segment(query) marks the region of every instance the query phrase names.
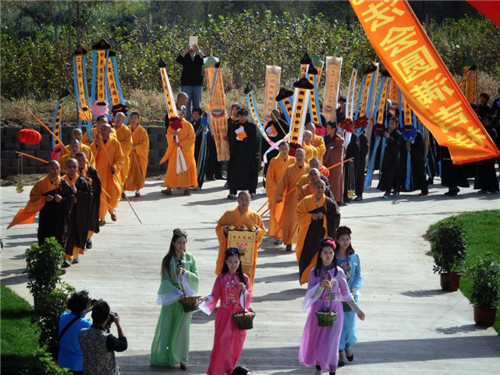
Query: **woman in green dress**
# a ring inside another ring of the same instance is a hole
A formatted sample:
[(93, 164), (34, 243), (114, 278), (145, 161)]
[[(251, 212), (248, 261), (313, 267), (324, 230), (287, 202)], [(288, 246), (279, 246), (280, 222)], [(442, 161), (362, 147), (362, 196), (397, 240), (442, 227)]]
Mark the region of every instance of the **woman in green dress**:
[(178, 301), (185, 296), (195, 296), (198, 290), (199, 279), (196, 264), (192, 255), (186, 252), (187, 233), (180, 229), (174, 229), (169, 251), (162, 261), (161, 274), (161, 284), (158, 291), (157, 303), (163, 306), (159, 317), (151, 349), (151, 366), (175, 366), (180, 363), (181, 370), (187, 370), (187, 366), (189, 351), (189, 341), (192, 312), (188, 313), (184, 312), (183, 306)]

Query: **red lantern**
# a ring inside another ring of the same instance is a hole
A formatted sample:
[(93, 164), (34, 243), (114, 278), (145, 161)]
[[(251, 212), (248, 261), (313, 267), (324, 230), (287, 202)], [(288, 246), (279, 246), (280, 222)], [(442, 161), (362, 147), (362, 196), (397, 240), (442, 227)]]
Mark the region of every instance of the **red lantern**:
[(25, 144), (28, 145), (34, 145), (40, 143), (40, 142), (42, 138), (41, 134), (37, 131), (33, 129), (29, 128), (28, 128), (20, 130), (17, 134), (17, 137), (20, 142)]

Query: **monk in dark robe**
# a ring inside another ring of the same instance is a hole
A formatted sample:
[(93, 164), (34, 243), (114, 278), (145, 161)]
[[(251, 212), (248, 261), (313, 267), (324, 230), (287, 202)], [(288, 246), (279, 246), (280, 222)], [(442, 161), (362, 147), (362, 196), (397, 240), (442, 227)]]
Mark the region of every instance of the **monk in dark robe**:
[(448, 148), (444, 146), (440, 146), (441, 156), (441, 184), (449, 189), (444, 195), (449, 196), (456, 196), (460, 190), (459, 187), (469, 187), (469, 183), (467, 178), (466, 167), (463, 165), (454, 165), (451, 158), (450, 153)]
[(364, 189), (365, 179), (366, 164), (367, 160), (367, 155), (369, 150), (368, 145), (368, 138), (364, 132), (358, 136), (359, 144), (359, 151), (357, 163), (355, 159), (355, 193), (356, 197), (353, 199), (356, 201), (361, 201)]
[(101, 201), (101, 194), (102, 188), (100, 179), (97, 170), (88, 164), (85, 153), (77, 153), (76, 157), (78, 164), (78, 174), (86, 180), (92, 191), (92, 198), (88, 214), (88, 229), (86, 246), (87, 250), (92, 248), (92, 240), (91, 238), (94, 233), (99, 233), (100, 229), (99, 222), (99, 212)]
[(92, 203), (92, 193), (91, 188), (86, 179), (78, 174), (78, 164), (76, 159), (71, 158), (66, 161), (66, 174), (63, 178), (67, 182), (76, 198), (71, 212), (67, 238), (65, 246), (65, 261), (63, 267), (67, 267), (74, 263), (79, 263), (78, 255), (84, 253), (84, 249), (87, 241), (89, 223), (88, 219)]
[[(496, 177), (495, 164), (496, 158), (493, 158), (477, 162), (477, 171), (474, 185), (474, 189), (479, 189), (478, 194), (493, 194), (499, 191), (499, 182), (497, 176)], [(499, 145), (499, 136), (497, 131), (493, 125), (493, 117), (489, 114), (487, 114), (482, 121), (485, 128), (496, 145)]]
[[(208, 143), (207, 141), (209, 134), (207, 134), (209, 129), (208, 126), (202, 124), (202, 119), (203, 111), (199, 108), (195, 108), (192, 113), (192, 123), (196, 138), (195, 141), (195, 147), (194, 156), (196, 164), (197, 170), (197, 175), (198, 187), (201, 189), (205, 179), (205, 174), (207, 166), (207, 162), (208, 152), (207, 147)], [(203, 151), (202, 155), (200, 153)]]
[(256, 125), (248, 121), (248, 110), (243, 108), (238, 111), (238, 121), (228, 129), (228, 139), (230, 147), (230, 159), (228, 165), (229, 176), (228, 183), (230, 192), (227, 199), (234, 199), (238, 190), (248, 190), (252, 197), (256, 193), (258, 174), (258, 150), (259, 148)]
[[(428, 185), (425, 170), (425, 147), (422, 134), (412, 126), (405, 126), (403, 130), (403, 139), (400, 162), (400, 172), (402, 191), (408, 191), (421, 190), (420, 196), (428, 196)], [(410, 169), (408, 172), (408, 155), (410, 158)]]
[(353, 197), (355, 191), (356, 181), (356, 171), (358, 164), (360, 156), (360, 144), (357, 134), (353, 133), (347, 133), (344, 135), (344, 139), (347, 144), (344, 159), (354, 158), (354, 160), (344, 163), (344, 202), (349, 202)]
[[(271, 113), (272, 120), (268, 122), (265, 127), (265, 131), (270, 140), (274, 143), (276, 143), (283, 138), (288, 132), (289, 126), (284, 120), (280, 118), (280, 112), (274, 108)], [(262, 154), (262, 160), (264, 160), (264, 155), (266, 155), (266, 159), (267, 161), (264, 166), (264, 186), (270, 161), (279, 154), (279, 148), (277, 147), (269, 151), (271, 146), (266, 139), (262, 138), (261, 150)]]
[(45, 238), (54, 237), (64, 249), (67, 238), (71, 211), (74, 203), (74, 192), (66, 181), (59, 177), (60, 169), (59, 163), (52, 160), (49, 164), (49, 172), (48, 176), (51, 182), (53, 181), (54, 188), (44, 194), (46, 202), (39, 215), (39, 224), (37, 236), (39, 245), (44, 243)]
[(380, 172), (380, 179), (377, 188), (385, 192), (383, 196), (384, 199), (389, 199), (392, 190), (392, 192), (396, 198), (399, 195), (401, 178), (399, 169), (400, 161), (401, 145), (403, 141), (401, 133), (399, 129), (399, 120), (393, 116), (388, 123), (388, 130), (385, 131), (383, 136), (386, 138), (386, 143), (382, 168)]
[(299, 203), (296, 209), (296, 216), (299, 228), (299, 232), (296, 250), (296, 256), (299, 267), (299, 279), (301, 285), (307, 282), (310, 271), (316, 266), (317, 252), (320, 247), (320, 242), (323, 238), (330, 237), (334, 238), (336, 229), (340, 223), (340, 211), (335, 201), (325, 195), (326, 184), (321, 180), (317, 180), (314, 186), (315, 193), (306, 197)]
[(38, 241), (40, 245), (44, 243), (45, 238), (55, 237), (61, 246), (64, 247), (66, 240), (70, 213), (74, 200), (73, 192), (65, 180), (60, 177), (60, 166), (57, 161), (52, 160), (47, 163), (48, 171), (48, 175), (42, 178), (35, 183), (30, 193), (30, 198), (25, 207), (20, 209), (7, 228), (8, 229), (14, 225), (34, 223), (36, 214), (39, 213)]

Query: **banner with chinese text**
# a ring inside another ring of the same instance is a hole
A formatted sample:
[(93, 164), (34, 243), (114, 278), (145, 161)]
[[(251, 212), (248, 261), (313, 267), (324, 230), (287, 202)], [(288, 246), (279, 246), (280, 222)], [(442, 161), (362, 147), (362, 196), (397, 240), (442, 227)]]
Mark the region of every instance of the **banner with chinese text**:
[(448, 147), (454, 164), (460, 164), (498, 157), (500, 153), (470, 106), (411, 9), (407, 1), (359, 1), (349, 0), (379, 58), (398, 86), (411, 107), (422, 122), (432, 133), (440, 145)]
[[(227, 239), (227, 247), (237, 247), (240, 251), (240, 259), (244, 273), (248, 275), (253, 274), (254, 258), (255, 243), (256, 233), (249, 231), (229, 231)], [(251, 273), (247, 271), (252, 270)]]

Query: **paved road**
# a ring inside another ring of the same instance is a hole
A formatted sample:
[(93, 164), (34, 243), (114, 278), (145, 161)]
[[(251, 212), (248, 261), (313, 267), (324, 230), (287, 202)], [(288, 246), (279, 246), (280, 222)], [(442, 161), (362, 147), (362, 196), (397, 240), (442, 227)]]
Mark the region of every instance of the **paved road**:
[[(463, 189), (459, 197), (449, 198), (443, 196), (444, 189), (434, 185), (429, 196), (421, 199), (415, 192), (387, 201), (380, 199), (381, 193), (373, 189), (365, 193), (365, 201), (341, 207), (342, 223), (353, 229), (353, 244), (361, 258), (364, 285), (360, 305), (366, 314), (366, 320), (358, 323), (359, 343), (354, 347), (355, 361), (340, 369), (338, 374), (443, 374), (494, 374), (500, 367), (500, 340), (493, 329), (478, 328), (473, 323), (472, 308), (460, 292), (444, 293), (439, 290), (439, 277), (432, 272), (432, 259), (425, 255), (430, 246), (422, 237), (429, 225), (452, 214), (500, 207), (500, 195), (479, 196), (471, 189)], [(180, 192), (169, 198), (160, 194), (161, 182), (149, 181), (141, 199), (130, 198), (144, 225), (139, 225), (125, 201), (118, 206), (118, 221), (105, 226), (94, 239), (94, 248), (81, 258), (81, 263), (69, 269), (63, 279), (79, 289), (89, 290), (93, 298), (103, 298), (121, 315), (125, 333), (129, 340), (129, 349), (118, 358), (123, 375), (154, 373), (186, 374), (177, 369), (157, 369), (149, 367), (149, 350), (160, 309), (155, 303), (161, 260), (167, 252), (172, 230), (179, 227), (189, 231), (188, 250), (195, 256), (200, 272), (202, 296), (209, 293), (215, 277), (213, 273), (218, 246), (214, 228), (216, 221), (226, 209), (234, 207), (236, 203), (225, 198), (227, 193), (221, 181), (206, 183), (202, 191), (185, 198)], [(266, 238), (259, 253), (253, 305), (257, 313), (254, 330), (249, 331), (240, 362), (252, 369), (254, 374), (314, 374), (314, 369), (300, 366), (297, 359), (300, 340), (306, 316), (300, 309), (306, 287), (299, 286), (295, 254), (285, 252)], [(36, 240), (36, 225), (18, 226), (5, 231), (8, 222), (28, 198), (29, 187), (21, 194), (17, 194), (14, 187), (5, 187), (1, 189), (2, 199), (1, 237), (5, 246), (1, 254), (1, 280), (31, 302), (26, 286), (23, 251)], [(190, 374), (202, 374), (206, 372), (213, 339), (214, 317), (197, 312), (194, 316), (191, 331)], [(250, 205), (256, 210), (265, 200), (264, 196), (260, 196)]]

